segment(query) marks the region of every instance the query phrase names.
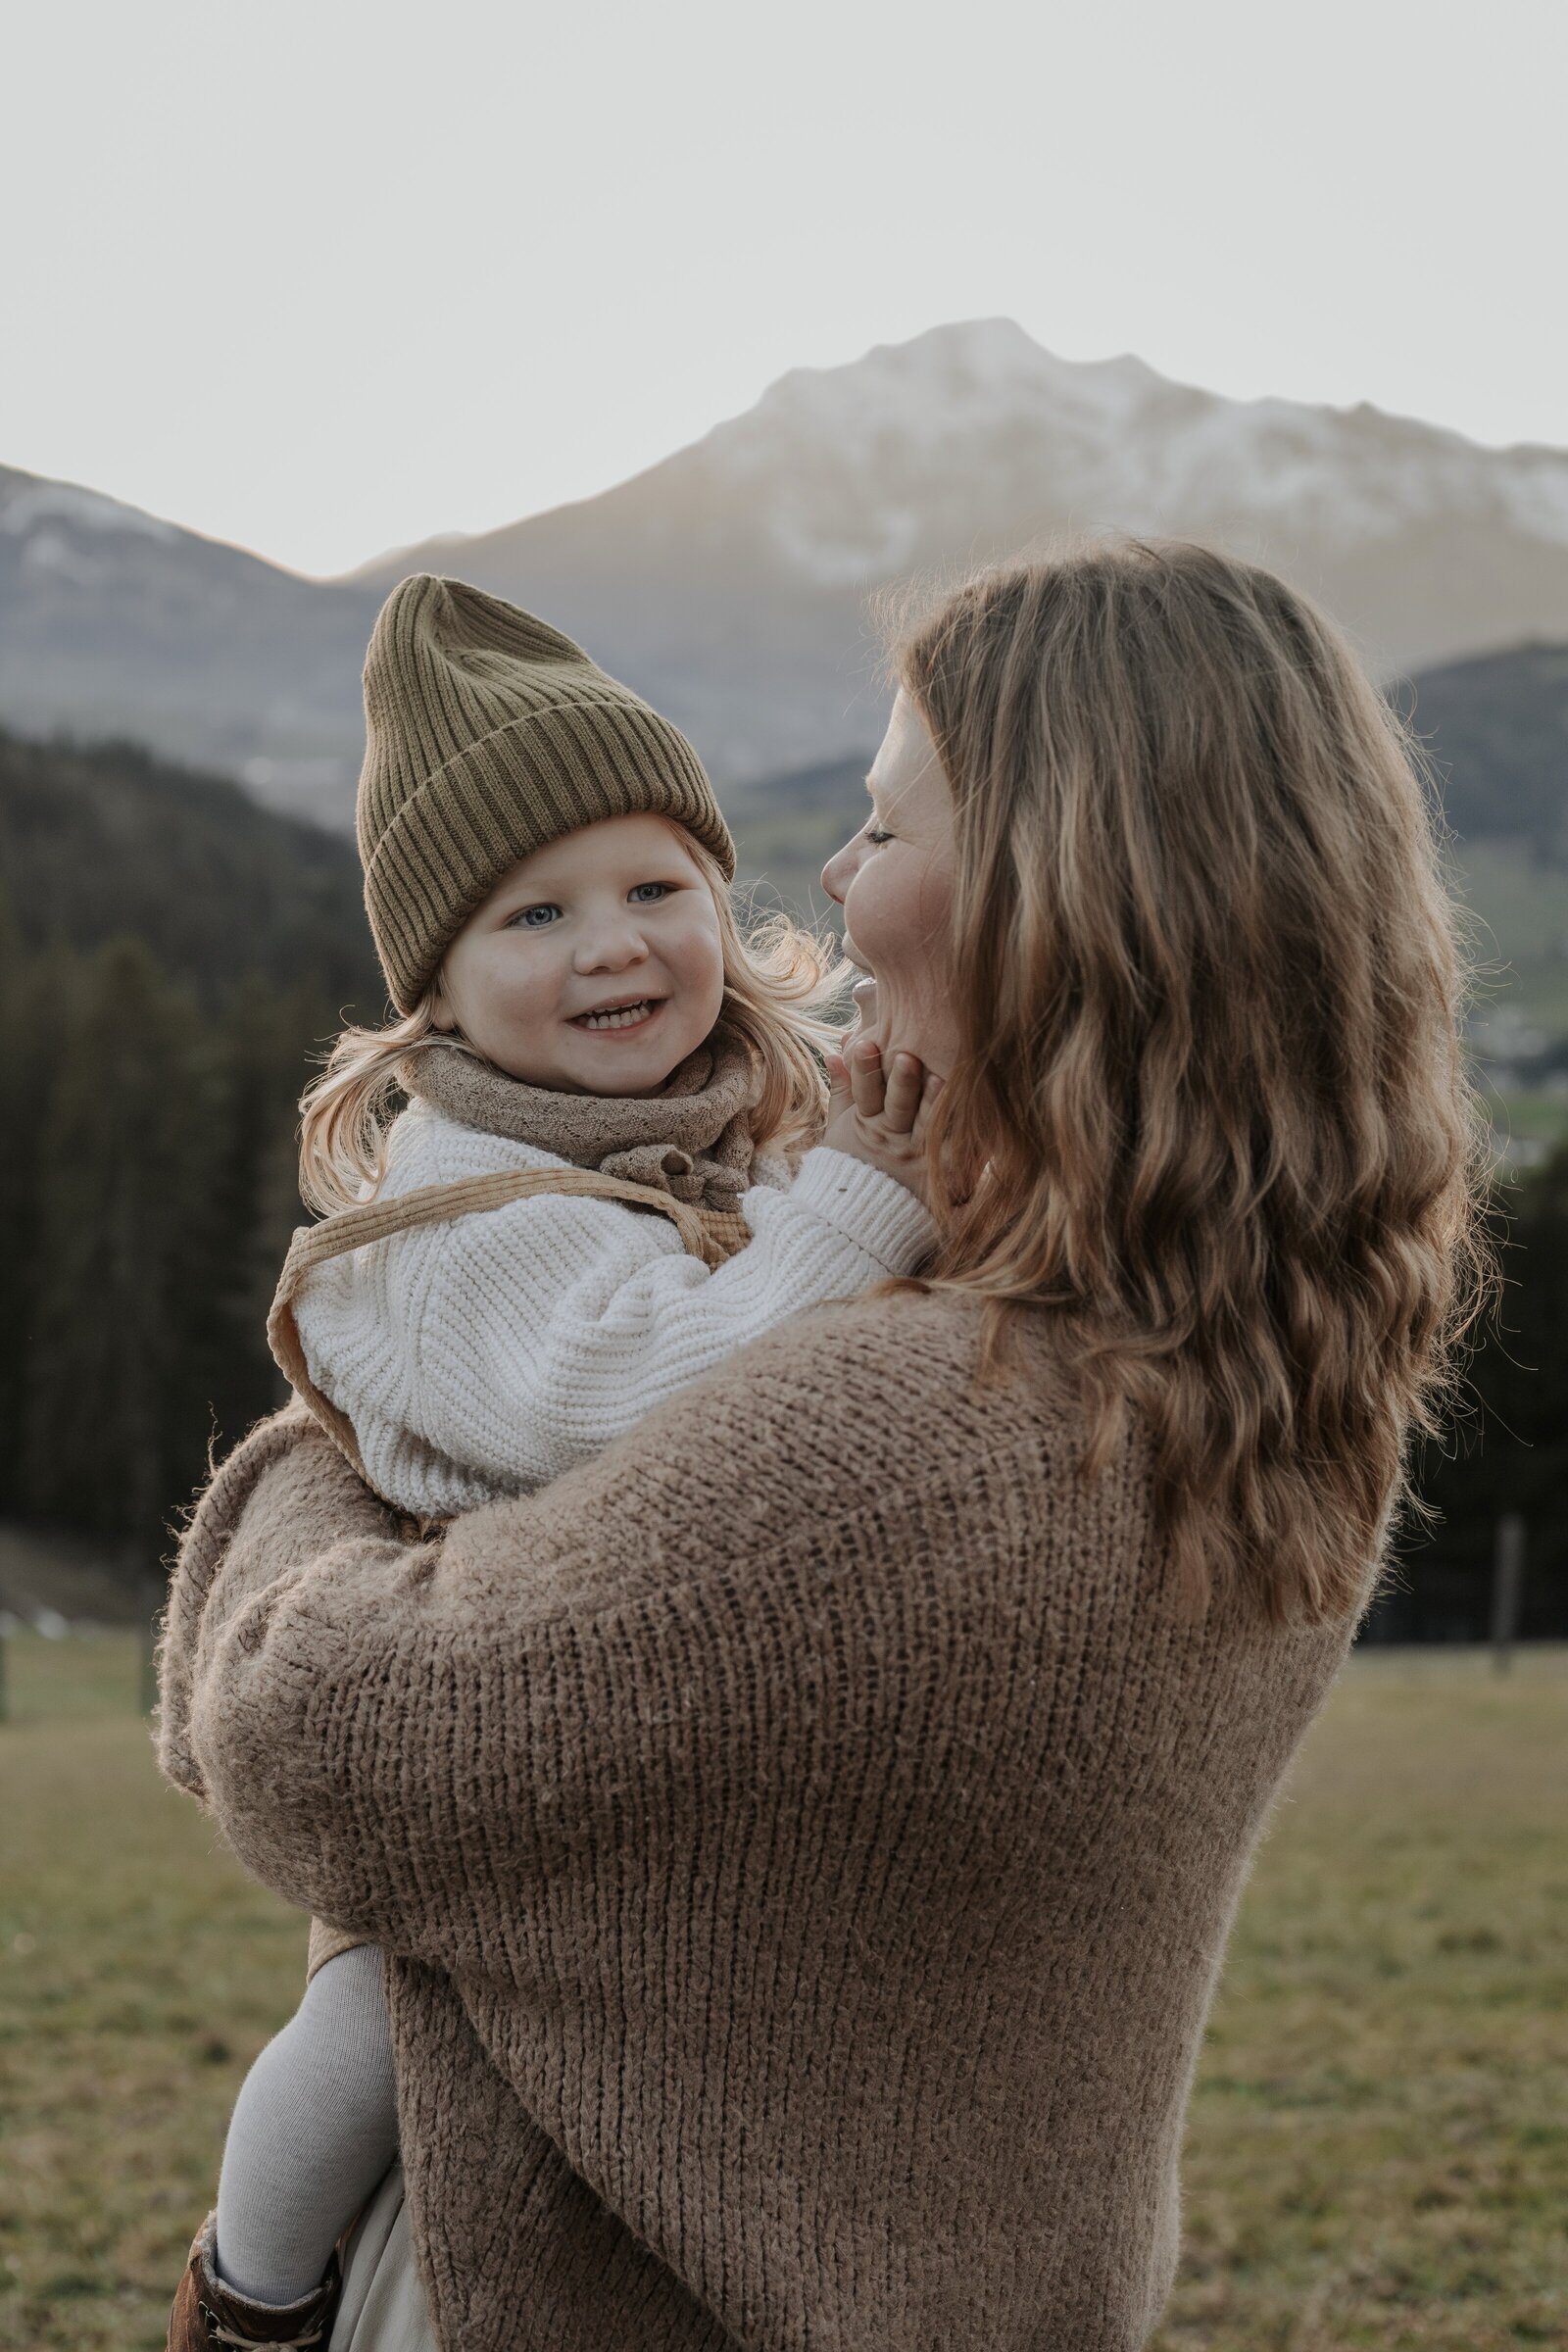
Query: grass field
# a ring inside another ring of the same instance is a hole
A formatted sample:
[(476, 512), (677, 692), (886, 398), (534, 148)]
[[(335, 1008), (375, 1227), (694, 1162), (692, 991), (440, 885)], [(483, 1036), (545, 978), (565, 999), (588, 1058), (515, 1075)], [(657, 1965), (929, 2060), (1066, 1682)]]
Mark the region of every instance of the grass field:
[[(1187, 2257), (1157, 2352), (1485, 2352), (1568, 2340), (1568, 1855), (1561, 1833), (1568, 1775), (1568, 1650), (1524, 1651), (1506, 1678), (1471, 1652), (1373, 1652), (1355, 1659), (1308, 1742), (1247, 1893), (1194, 2100), (1186, 2173)], [(208, 2206), (224, 2119), (246, 2062), (292, 2006), (303, 1967), (304, 1923), (247, 1883), (193, 1807), (158, 1784), (137, 1703), (136, 1645), (123, 1635), (50, 1643), (24, 1634), (11, 1642), (11, 1720), (0, 1728), (0, 2345), (21, 2352), (153, 2352), (192, 2228)]]

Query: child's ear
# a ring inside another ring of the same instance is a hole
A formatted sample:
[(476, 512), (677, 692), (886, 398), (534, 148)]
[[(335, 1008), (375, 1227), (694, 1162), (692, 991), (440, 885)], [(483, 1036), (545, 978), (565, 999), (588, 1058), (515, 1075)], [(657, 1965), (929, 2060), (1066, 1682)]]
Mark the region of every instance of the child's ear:
[(429, 1016), (434, 1028), (444, 1033), (450, 1033), (456, 1030), (458, 1024), (451, 1009), (445, 987), (443, 971), (439, 968), (431, 984), (429, 996)]

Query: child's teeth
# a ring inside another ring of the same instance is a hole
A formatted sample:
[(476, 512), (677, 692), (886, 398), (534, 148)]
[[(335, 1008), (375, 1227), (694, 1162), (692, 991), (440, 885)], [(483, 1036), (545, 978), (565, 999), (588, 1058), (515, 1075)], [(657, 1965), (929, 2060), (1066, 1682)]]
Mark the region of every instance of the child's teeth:
[(583, 1026), (596, 1029), (628, 1025), (644, 1017), (649, 1008), (648, 1001), (643, 1001), (636, 1004), (624, 1007), (612, 1012), (586, 1016)]

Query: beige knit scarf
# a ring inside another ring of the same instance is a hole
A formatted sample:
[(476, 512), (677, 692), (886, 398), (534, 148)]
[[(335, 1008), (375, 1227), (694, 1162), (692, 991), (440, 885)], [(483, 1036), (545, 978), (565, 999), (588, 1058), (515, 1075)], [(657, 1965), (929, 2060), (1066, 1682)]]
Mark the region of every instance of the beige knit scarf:
[(653, 1098), (607, 1098), (558, 1093), (518, 1081), (464, 1050), (431, 1049), (406, 1056), (397, 1073), (406, 1090), (465, 1125), (545, 1150), (569, 1163), (565, 1168), (501, 1171), (359, 1203), (294, 1233), (267, 1321), (270, 1347), (291, 1386), (363, 1477), (366, 1469), (349, 1418), (318, 1390), (310, 1375), (294, 1313), (295, 1299), (314, 1269), (330, 1258), (402, 1230), (490, 1209), (531, 1195), (553, 1191), (608, 1199), (669, 1217), (687, 1250), (714, 1268), (747, 1245), (751, 1234), (738, 1202), (750, 1182), (787, 1182), (787, 1160), (765, 1161), (754, 1147), (749, 1114), (760, 1099), (762, 1075), (751, 1049), (740, 1038), (719, 1030), (679, 1064)]
[(760, 1098), (762, 1076), (755, 1054), (743, 1039), (722, 1027), (678, 1065), (655, 1095), (643, 1098), (605, 1097), (556, 1092), (515, 1079), (465, 1051), (437, 1046), (409, 1055), (398, 1069), (404, 1089), (465, 1125), (551, 1152), (573, 1165), (662, 1192), (708, 1212), (732, 1212), (754, 1176), (755, 1150), (749, 1116)]

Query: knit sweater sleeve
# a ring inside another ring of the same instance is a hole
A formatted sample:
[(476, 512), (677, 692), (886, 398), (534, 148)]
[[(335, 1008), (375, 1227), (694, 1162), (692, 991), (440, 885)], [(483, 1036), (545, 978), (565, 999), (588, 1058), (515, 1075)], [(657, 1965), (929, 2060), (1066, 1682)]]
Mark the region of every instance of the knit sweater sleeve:
[[(166, 1681), (190, 1692), (179, 1743), (237, 1853), (274, 1890), (352, 1931), (473, 1980), (528, 1968), (523, 1942), (564, 1908), (587, 1920), (666, 1867), (672, 1840), (734, 1841), (757, 1806), (817, 1775), (852, 1785), (872, 1753), (897, 1765), (901, 1744), (875, 1736), (908, 1700), (905, 1660), (842, 1654), (843, 1596), (874, 1560), (898, 1579), (956, 1506), (948, 1455), (896, 1476), (892, 1449), (867, 1486), (836, 1435), (823, 1384), (838, 1356), (830, 1331), (801, 1357), (782, 1334), (546, 1493), (473, 1512), (422, 1546), (366, 1528), (364, 1488), (314, 1428), (294, 1427), (284, 1458), (263, 1464), (219, 1566), (183, 1557), (175, 1578), (180, 1655), (166, 1656)], [(851, 1394), (846, 1409), (863, 1421), (868, 1404)], [(303, 1561), (302, 1513), (316, 1548)], [(971, 1449), (961, 1479), (976, 1487)]]
[(400, 1507), (443, 1513), (541, 1486), (592, 1457), (686, 1385), (802, 1310), (913, 1268), (929, 1247), (934, 1228), (918, 1199), (877, 1169), (821, 1146), (807, 1153), (789, 1190), (756, 1186), (741, 1199), (754, 1241), (714, 1271), (684, 1250), (668, 1221), (610, 1202), (545, 1194), (453, 1224), (395, 1238), (378, 1266), (337, 1272), (336, 1298), (304, 1309), (299, 1320), (316, 1380), (355, 1424), (368, 1475)]

